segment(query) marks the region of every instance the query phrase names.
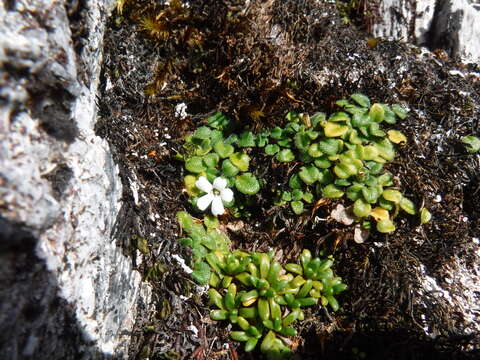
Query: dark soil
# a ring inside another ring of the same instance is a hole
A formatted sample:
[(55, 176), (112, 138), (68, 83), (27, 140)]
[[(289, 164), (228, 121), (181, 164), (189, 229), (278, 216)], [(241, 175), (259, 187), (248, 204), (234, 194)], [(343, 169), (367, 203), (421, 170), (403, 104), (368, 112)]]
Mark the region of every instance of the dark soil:
[[(234, 1), (198, 0), (185, 7), (170, 6), (156, 25), (154, 37), (139, 25), (143, 18), (158, 14), (167, 7), (146, 0), (125, 4), (122, 16), (117, 11), (111, 18), (105, 41), (105, 54), (98, 134), (109, 141), (121, 171), (124, 204), (117, 228), (117, 236), (153, 289), (155, 311), (139, 313), (130, 351), (130, 359), (257, 359), (260, 354), (246, 355), (238, 344), (229, 340), (225, 326), (211, 322), (206, 296), (201, 295), (193, 282), (172, 257), (175, 253), (188, 260), (188, 250), (176, 243), (180, 230), (175, 218), (175, 213), (188, 207), (187, 196), (183, 191), (183, 164), (173, 159), (185, 135), (194, 130), (213, 110), (221, 110), (240, 125), (256, 130), (282, 123), (288, 110), (312, 113), (316, 111), (334, 112), (336, 100), (356, 92), (364, 93), (376, 102), (405, 104), (411, 111), (409, 117), (396, 125), (409, 139), (389, 168), (406, 195), (417, 204), (424, 204), (432, 213), (433, 221), (422, 228), (414, 217), (402, 216), (397, 220), (397, 231), (391, 235), (374, 234), (362, 245), (354, 243), (349, 229), (328, 218), (335, 201), (297, 218), (289, 209), (272, 206), (272, 191), (285, 185), (282, 181), (294, 168), (273, 162), (266, 157), (257, 156), (253, 167), (271, 186), (258, 194), (251, 218), (239, 222), (227, 214), (221, 218), (223, 223), (237, 225), (228, 232), (236, 248), (264, 251), (272, 247), (283, 253), (285, 261), (294, 259), (303, 248), (335, 254), (335, 268), (350, 288), (340, 298), (341, 310), (332, 314), (321, 308), (311, 310), (292, 344), (299, 359), (358, 359), (355, 348), (365, 353), (368, 359), (479, 358), (480, 334), (466, 335), (465, 320), (434, 293), (420, 293), (421, 267), (443, 287), (449, 289), (442, 270), (459, 257), (471, 269), (474, 261), (472, 238), (480, 233), (480, 156), (467, 154), (459, 140), (463, 135), (480, 135), (480, 79), (471, 72), (474, 68), (433, 53), (423, 54), (418, 48), (387, 40), (367, 41), (368, 35), (351, 26), (343, 25), (333, 4), (304, 0)], [(187, 115), (183, 120), (174, 109), (185, 102)], [(462, 76), (449, 73), (453, 68), (462, 71)], [(198, 335), (187, 329), (191, 325), (197, 326)], [(424, 326), (434, 336), (425, 335)]]

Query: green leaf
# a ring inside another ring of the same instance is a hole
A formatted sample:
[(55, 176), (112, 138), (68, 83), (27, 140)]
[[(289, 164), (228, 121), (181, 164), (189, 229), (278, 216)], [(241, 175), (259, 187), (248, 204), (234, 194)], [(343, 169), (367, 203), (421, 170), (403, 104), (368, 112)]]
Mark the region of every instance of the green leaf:
[(222, 158), (226, 158), (233, 154), (234, 152), (234, 148), (232, 145), (228, 144), (227, 144), (223, 141), (219, 141), (215, 143), (213, 147), (214, 151)]
[(353, 211), (353, 213), (358, 217), (366, 217), (370, 215), (371, 209), (371, 205), (362, 199), (360, 198), (354, 202)]
[(407, 110), (403, 107), (397, 104), (393, 104), (395, 105), (392, 105), (392, 109), (395, 114), (401, 119), (403, 120), (404, 119), (408, 116), (408, 114)]
[(304, 166), (300, 168), (300, 173), (299, 171), (298, 175), (304, 183), (310, 185), (317, 181), (318, 180), (320, 176), (320, 172), (318, 168), (312, 165), (308, 165), (310, 166)]
[(264, 131), (261, 133), (257, 134), (256, 139), (256, 146), (259, 147), (265, 147), (268, 143), (268, 139), (269, 133)]
[(431, 219), (431, 214), (426, 208), (422, 208), (420, 211), (420, 223), (423, 224), (428, 223)]
[(204, 164), (209, 168), (215, 168), (217, 165), (219, 161), (219, 157), (218, 154), (215, 153), (211, 153), (204, 156), (203, 159)]
[(268, 155), (272, 156), (276, 154), (280, 149), (280, 147), (276, 144), (268, 144), (270, 145), (266, 145), (265, 150), (265, 154)]
[(354, 114), (351, 122), (352, 126), (358, 128), (368, 126), (371, 122), (371, 120), (368, 114)]
[(253, 133), (249, 131), (246, 131), (241, 134), (238, 141), (238, 145), (241, 147), (254, 147), (255, 145), (255, 137)]
[(286, 114), (286, 119), (290, 122), (294, 122), (296, 123), (300, 121), (300, 118), (298, 114), (292, 111), (291, 111)]
[(236, 144), (238, 141), (238, 136), (235, 134), (230, 135), (228, 138), (226, 138), (224, 142), (226, 143), (224, 144), (232, 145)]
[(208, 282), (210, 278), (211, 273), (210, 266), (206, 263), (202, 261), (195, 264), (194, 270), (191, 275), (194, 280), (201, 285), (206, 285)]
[(312, 143), (308, 148), (308, 153), (311, 157), (316, 158), (317, 158), (323, 155), (324, 154), (320, 151), (319, 144), (317, 143)]
[(415, 215), (417, 211), (415, 206), (413, 202), (410, 200), (404, 197), (403, 196), (400, 202), (400, 207), (406, 212), (411, 215)]
[(283, 129), (278, 126), (271, 130), (270, 135), (273, 138), (278, 140), (278, 139), (282, 138), (283, 130)]
[(340, 179), (342, 178), (335, 180), (334, 184), (337, 186), (344, 187), (346, 187), (351, 185), (351, 182), (345, 179)]
[(326, 122), (324, 126), (324, 132), (326, 137), (331, 138), (336, 137), (340, 137), (346, 134), (350, 128), (349, 126), (345, 125), (341, 125), (337, 123), (333, 122)]
[(221, 130), (225, 129), (229, 125), (230, 121), (229, 120), (224, 114), (220, 112), (216, 112), (216, 113), (208, 117), (207, 122), (209, 126), (216, 129)]
[(310, 119), (312, 126), (312, 128), (317, 129), (319, 124), (324, 121), (326, 120), (326, 114), (322, 112), (318, 112), (311, 116)]
[(292, 192), (292, 200), (296, 201), (301, 200), (303, 196), (303, 192), (299, 189), (294, 189)]
[(359, 93), (358, 93), (351, 95), (351, 99), (352, 99), (358, 104), (363, 107), (368, 108), (370, 107), (370, 101), (368, 97), (363, 94)]
[(291, 203), (291, 207), (295, 214), (299, 215), (303, 213), (304, 211), (304, 206), (302, 201), (292, 201)]
[(305, 194), (304, 192), (302, 198), (306, 203), (310, 203), (309, 204), (313, 202), (314, 200), (314, 196), (313, 194), (309, 192), (305, 192)]
[(377, 231), (378, 231), (382, 233), (390, 233), (394, 231), (395, 231), (395, 226), (391, 220), (389, 219), (385, 219), (387, 220), (384, 220), (377, 222), (377, 227), (376, 225)]
[(309, 145), (310, 145), (311, 140), (309, 136), (304, 132), (300, 132), (302, 133), (297, 133), (295, 136), (295, 145), (298, 149), (303, 150), (307, 150)]
[(199, 128), (198, 128), (193, 135), (193, 137), (200, 139), (210, 139), (212, 130), (209, 127), (203, 126)]
[(350, 186), (349, 186), (346, 192), (347, 197), (351, 200), (354, 201), (355, 201), (363, 196), (362, 194), (362, 190), (364, 186), (360, 184), (354, 184)]
[(260, 185), (256, 177), (251, 173), (244, 173), (244, 174), (237, 176), (235, 180), (235, 185), (238, 191), (239, 191), (244, 194), (249, 195), (253, 195), (257, 193), (260, 189)]
[(230, 161), (238, 168), (242, 171), (247, 171), (249, 166), (250, 157), (246, 154), (242, 152), (237, 152), (229, 156)]
[(293, 189), (301, 189), (302, 185), (302, 183), (298, 174), (295, 174), (291, 176), (289, 180), (289, 187)]
[(188, 175), (184, 177), (184, 182), (185, 188), (189, 196), (198, 196), (200, 193), (199, 189), (197, 188), (195, 184), (197, 179), (197, 177), (193, 175)]
[(378, 187), (373, 186), (371, 187), (363, 187), (362, 190), (362, 194), (364, 198), (368, 203), (373, 204), (377, 202), (377, 200), (381, 194), (381, 192)]
[(234, 165), (233, 164), (229, 159), (225, 159), (222, 163), (222, 170), (223, 174), (227, 177), (232, 177), (238, 174), (240, 170)]
[(336, 186), (332, 184), (329, 184), (322, 189), (322, 194), (323, 192), (324, 197), (331, 198), (339, 198), (343, 196), (344, 192)]
[(243, 331), (232, 331), (230, 334), (231, 338), (236, 341), (241, 342), (245, 342), (249, 340), (251, 338)]
[(282, 192), (281, 200), (282, 199), (284, 201), (288, 202), (292, 200), (292, 196), (291, 192), (286, 191)]
[(368, 167), (369, 171), (370, 174), (375, 175), (380, 173), (383, 168), (383, 165), (384, 164), (373, 161), (366, 161), (366, 166)]
[(398, 204), (400, 203), (403, 197), (403, 196), (400, 191), (393, 189), (385, 189), (382, 194), (382, 196), (385, 200)]
[(348, 121), (350, 120), (350, 116), (347, 113), (343, 112), (336, 112), (329, 117), (328, 121), (335, 122)]
[(321, 151), (325, 154), (329, 155), (333, 155), (338, 153), (340, 149), (340, 145), (339, 140), (335, 139), (327, 139), (320, 141), (318, 144), (320, 151)]
[(185, 164), (185, 168), (190, 172), (195, 173), (200, 173), (205, 171), (207, 169), (204, 165), (201, 157), (193, 156), (186, 160)]
[(391, 211), (395, 208), (395, 204), (394, 203), (383, 198), (383, 196), (379, 198), (378, 202), (381, 207), (389, 211)]
[(291, 147), (291, 142), (293, 141), (289, 138), (282, 138), (277, 141), (277, 144), (282, 147)]
[(323, 156), (320, 158), (315, 159), (314, 163), (318, 168), (327, 169), (331, 167), (332, 163), (328, 159), (326, 156)]
[(320, 184), (325, 185), (332, 183), (334, 179), (332, 174), (331, 173), (328, 169), (322, 169), (319, 174), (318, 179), (317, 179)]
[(378, 123), (374, 122), (369, 125), (368, 130), (370, 135), (378, 137), (383, 137), (386, 135), (384, 131), (380, 130), (380, 127)]
[(219, 221), (217, 217), (210, 215), (206, 215), (204, 218), (204, 224), (207, 229), (214, 229), (218, 227), (219, 225)]
[(478, 137), (472, 136), (466, 136), (461, 139), (461, 140), (466, 146), (467, 151), (470, 153), (475, 153), (480, 152), (480, 140)]
[(384, 110), (384, 121), (389, 124), (394, 124), (396, 123), (396, 119), (395, 114), (389, 106), (384, 104), (381, 104)]
[(283, 162), (289, 162), (295, 160), (295, 156), (293, 152), (289, 149), (284, 149), (277, 153), (276, 158), (278, 161)]
[(377, 103), (376, 103), (372, 105), (369, 111), (369, 115), (372, 120), (376, 123), (380, 123), (384, 120), (385, 112), (385, 111), (382, 105)]

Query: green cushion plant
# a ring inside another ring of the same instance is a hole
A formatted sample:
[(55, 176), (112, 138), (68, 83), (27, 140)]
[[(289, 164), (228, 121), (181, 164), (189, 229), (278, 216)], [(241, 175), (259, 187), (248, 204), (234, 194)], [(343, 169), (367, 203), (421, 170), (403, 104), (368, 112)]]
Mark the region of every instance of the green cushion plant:
[(317, 305), (330, 306), (334, 312), (340, 308), (335, 296), (347, 289), (340, 277), (335, 276), (332, 270), (333, 258), (322, 259), (313, 257), (309, 250), (303, 250), (298, 263), (290, 263), (283, 266), (274, 257), (274, 253), (249, 253), (238, 250), (230, 251), (228, 238), (213, 227), (219, 224), (211, 217), (206, 217), (203, 225), (197, 222), (186, 212), (178, 212), (177, 217), (182, 228), (190, 237), (179, 239), (183, 245), (191, 247), (193, 256), (194, 271), (191, 276), (199, 283), (211, 285), (208, 293), (211, 305), (216, 308), (210, 312), (211, 319), (217, 321), (229, 321), (233, 326), (230, 336), (233, 340), (245, 343), (245, 351), (250, 352), (260, 344), (260, 351), (270, 359), (282, 359), (291, 357), (291, 350), (281, 338), (298, 335), (293, 323), (305, 319), (303, 308)]

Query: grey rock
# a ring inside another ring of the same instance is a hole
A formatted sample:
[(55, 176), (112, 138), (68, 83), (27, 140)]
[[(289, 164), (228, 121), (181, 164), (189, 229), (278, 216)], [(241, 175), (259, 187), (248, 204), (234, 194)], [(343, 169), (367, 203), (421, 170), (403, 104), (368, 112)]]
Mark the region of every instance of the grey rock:
[(0, 359), (71, 359), (126, 358), (129, 338), (135, 319), (137, 298), (142, 292), (144, 304), (149, 302), (149, 288), (141, 283), (140, 273), (132, 270), (131, 259), (125, 256), (111, 235), (121, 203), (122, 186), (107, 143), (94, 134), (97, 111), (95, 103), (100, 72), (105, 21), (114, 2), (97, 0), (73, 5), (67, 2), (21, 0), (0, 3), (0, 127)]
[(451, 57), (458, 57), (468, 62), (476, 62), (480, 60), (480, 4), (470, 0), (382, 0), (379, 7), (379, 14), (376, 18), (373, 28), (374, 35), (378, 37), (387, 37), (412, 42), (418, 45), (425, 46), (432, 50), (437, 49), (444, 49)]

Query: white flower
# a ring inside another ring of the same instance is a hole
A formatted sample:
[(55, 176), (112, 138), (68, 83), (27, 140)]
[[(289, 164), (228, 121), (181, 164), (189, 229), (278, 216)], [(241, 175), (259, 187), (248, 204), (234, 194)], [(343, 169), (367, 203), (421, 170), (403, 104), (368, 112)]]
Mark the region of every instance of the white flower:
[(198, 188), (206, 193), (206, 194), (201, 197), (197, 200), (197, 207), (202, 211), (206, 210), (210, 204), (212, 204), (211, 209), (213, 215), (216, 216), (224, 214), (224, 207), (223, 203), (227, 203), (233, 201), (233, 191), (227, 187), (227, 182), (224, 178), (218, 177), (213, 181), (213, 185), (209, 182), (207, 178), (201, 175), (195, 184)]

